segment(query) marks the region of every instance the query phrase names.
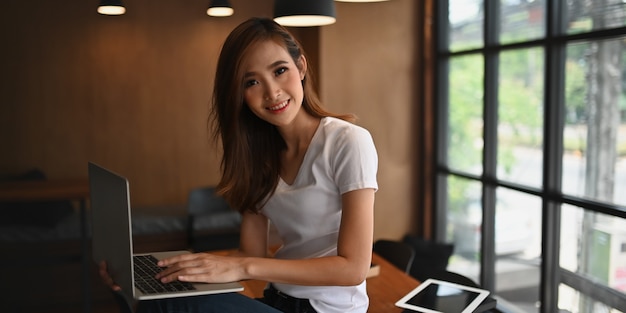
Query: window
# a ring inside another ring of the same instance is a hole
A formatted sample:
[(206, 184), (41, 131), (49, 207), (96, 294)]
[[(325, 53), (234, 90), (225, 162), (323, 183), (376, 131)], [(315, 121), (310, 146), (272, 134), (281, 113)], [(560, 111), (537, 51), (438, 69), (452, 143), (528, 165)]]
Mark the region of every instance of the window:
[(626, 0), (439, 0), (434, 2), (436, 13), (437, 68), (436, 93), (437, 123), (437, 216), (436, 238), (456, 245), (448, 268), (473, 278), (507, 303), (525, 312), (626, 312), (626, 121)]

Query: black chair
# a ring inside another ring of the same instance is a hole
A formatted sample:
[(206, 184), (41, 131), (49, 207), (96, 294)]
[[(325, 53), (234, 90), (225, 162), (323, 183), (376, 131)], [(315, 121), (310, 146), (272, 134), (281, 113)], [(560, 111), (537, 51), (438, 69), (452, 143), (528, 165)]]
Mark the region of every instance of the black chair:
[(428, 278), (433, 273), (447, 270), (449, 259), (453, 252), (454, 246), (453, 244), (443, 243), (427, 240), (416, 236), (405, 235), (403, 241), (411, 246), (415, 252), (415, 256), (409, 274), (420, 281), (423, 281)]
[(409, 273), (415, 256), (415, 252), (411, 246), (403, 242), (383, 239), (376, 241), (373, 246), (373, 251), (406, 273)]
[(191, 190), (189, 194), (187, 207), (188, 213), (188, 233), (189, 245), (193, 251), (206, 251), (237, 248), (239, 244), (241, 217), (240, 213), (232, 209), (224, 199), (216, 194), (214, 187), (202, 187)]
[(480, 285), (470, 278), (459, 273), (454, 272), (446, 270), (438, 271), (431, 273), (428, 278), (438, 279), (439, 280), (451, 282), (458, 284), (476, 288), (481, 288)]

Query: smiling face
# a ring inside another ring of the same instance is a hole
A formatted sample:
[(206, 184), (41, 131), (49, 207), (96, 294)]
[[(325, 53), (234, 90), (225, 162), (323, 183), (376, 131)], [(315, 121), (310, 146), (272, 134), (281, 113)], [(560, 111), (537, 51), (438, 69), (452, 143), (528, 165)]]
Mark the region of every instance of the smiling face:
[(302, 84), (306, 71), (306, 60), (302, 55), (298, 61), (300, 68), (294, 61), (286, 49), (281, 45), (272, 40), (266, 40), (256, 44), (250, 48), (243, 65), (244, 73), (243, 81), (244, 87), (244, 101), (253, 113), (258, 117), (278, 127), (283, 127), (292, 124), (299, 112), (303, 101), (303, 89)]

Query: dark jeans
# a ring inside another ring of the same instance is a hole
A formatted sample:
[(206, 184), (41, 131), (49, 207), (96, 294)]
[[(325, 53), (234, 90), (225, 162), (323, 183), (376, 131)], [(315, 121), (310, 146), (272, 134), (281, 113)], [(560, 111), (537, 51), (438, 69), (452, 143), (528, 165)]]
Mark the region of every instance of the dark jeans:
[(220, 294), (201, 296), (194, 296), (166, 299), (140, 301), (137, 308), (137, 312), (142, 313), (281, 313), (280, 311), (269, 306), (261, 302), (238, 293), (225, 293)]
[(268, 288), (264, 292), (264, 298), (260, 299), (259, 300), (285, 313), (316, 313), (315, 309), (311, 305), (308, 299), (303, 299), (292, 297), (281, 292), (276, 289), (270, 284)]
[(264, 298), (257, 299), (253, 299), (238, 293), (229, 293), (201, 296), (195, 296), (165, 299), (140, 301), (137, 307), (137, 313), (316, 313), (307, 299), (300, 299), (292, 297), (278, 291), (270, 285), (268, 289), (264, 291)]

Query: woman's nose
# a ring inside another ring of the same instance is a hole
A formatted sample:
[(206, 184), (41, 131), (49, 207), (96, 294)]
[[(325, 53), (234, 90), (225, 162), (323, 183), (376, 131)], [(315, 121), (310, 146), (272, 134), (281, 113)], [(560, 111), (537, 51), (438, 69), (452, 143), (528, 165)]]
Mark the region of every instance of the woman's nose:
[(280, 89), (277, 84), (273, 83), (266, 83), (265, 94), (265, 100), (273, 100), (277, 99), (280, 95)]

